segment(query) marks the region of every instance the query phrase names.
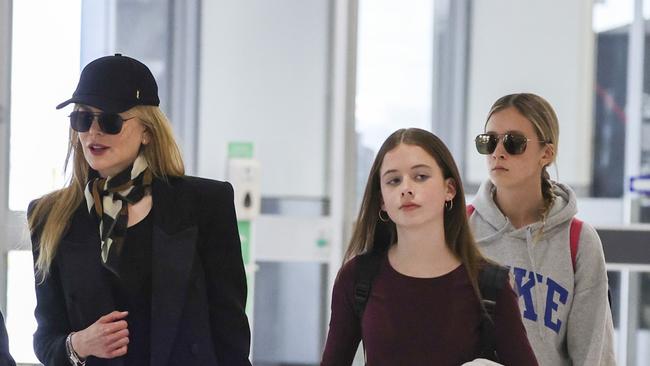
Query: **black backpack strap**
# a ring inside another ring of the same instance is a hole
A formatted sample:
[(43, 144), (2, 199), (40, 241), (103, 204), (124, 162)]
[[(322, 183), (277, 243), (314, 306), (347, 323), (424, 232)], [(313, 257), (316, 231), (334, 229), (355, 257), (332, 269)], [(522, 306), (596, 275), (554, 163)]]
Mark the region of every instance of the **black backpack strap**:
[(498, 362), (498, 357), (496, 353), (496, 340), (494, 319), (497, 296), (500, 290), (503, 289), (509, 277), (509, 268), (495, 264), (487, 263), (480, 269), (478, 283), (483, 305), (485, 311), (482, 311), (482, 316), (480, 328), (480, 357), (492, 360)]
[(479, 288), (484, 304), (486, 300), (495, 303), (497, 298), (498, 292), (503, 289), (509, 277), (509, 268), (497, 264), (489, 263), (485, 263), (479, 272), (478, 285), (479, 283)]
[(374, 253), (365, 253), (357, 256), (356, 271), (356, 275), (354, 287), (354, 311), (360, 321), (361, 321), (365, 307), (369, 298), (372, 287), (372, 283), (379, 270), (382, 258), (381, 255)]

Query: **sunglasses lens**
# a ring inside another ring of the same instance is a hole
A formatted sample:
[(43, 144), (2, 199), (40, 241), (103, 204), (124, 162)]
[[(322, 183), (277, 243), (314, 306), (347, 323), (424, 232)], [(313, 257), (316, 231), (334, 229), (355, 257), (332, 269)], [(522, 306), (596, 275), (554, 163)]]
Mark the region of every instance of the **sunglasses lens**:
[(92, 113), (81, 111), (74, 111), (69, 116), (70, 120), (70, 124), (72, 129), (78, 132), (86, 132), (89, 130), (93, 120), (93, 116)]
[(101, 113), (98, 120), (100, 127), (102, 131), (108, 134), (118, 134), (122, 128), (123, 120), (119, 114), (113, 113)]
[(527, 137), (520, 135), (506, 134), (503, 140), (503, 144), (505, 149), (509, 154), (514, 155), (522, 154), (526, 150), (527, 142)]
[(120, 115), (115, 113), (96, 113), (85, 111), (74, 111), (69, 115), (71, 128), (78, 132), (85, 132), (89, 131), (95, 116), (98, 116), (98, 121), (100, 129), (107, 134), (116, 134), (120, 133), (124, 121)]
[(491, 154), (495, 149), (499, 139), (495, 136), (488, 134), (479, 134), (475, 139), (475, 144), (478, 152), (484, 155)]

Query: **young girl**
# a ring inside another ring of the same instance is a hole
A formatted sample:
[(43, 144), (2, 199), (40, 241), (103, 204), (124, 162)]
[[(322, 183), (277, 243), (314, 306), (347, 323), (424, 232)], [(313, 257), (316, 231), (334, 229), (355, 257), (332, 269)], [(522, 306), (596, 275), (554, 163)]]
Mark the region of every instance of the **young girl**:
[[(372, 166), (357, 222), (346, 256), (347, 262), (340, 271), (333, 289), (331, 323), (321, 365), (350, 365), (362, 339), (368, 365), (459, 365), (477, 358), (481, 347), (479, 330), (483, 311), (478, 284), (479, 272), (486, 263), (477, 250), (467, 223), (464, 195), (458, 170), (448, 149), (435, 135), (421, 129), (402, 129), (393, 133), (383, 144)], [(537, 365), (535, 357), (527, 340), (514, 293), (505, 277), (497, 296), (494, 316), (496, 349), (501, 363), (516, 365)], [(373, 253), (381, 259), (361, 319), (357, 316), (355, 294), (360, 254)]]
[(485, 154), (490, 178), (483, 183), (473, 204), (475, 209), (470, 218), (470, 224), (482, 252), (490, 258), (512, 268), (528, 337), (541, 365), (614, 365), (612, 320), (607, 298), (607, 275), (602, 247), (596, 231), (585, 223), (574, 239), (579, 245), (573, 268), (570, 239), (572, 222), (577, 211), (575, 194), (568, 186), (551, 181), (546, 169), (556, 159), (558, 147), (559, 127), (555, 112), (547, 101), (535, 94), (512, 94), (498, 99), (489, 112), (484, 133), (475, 137), (478, 153)]

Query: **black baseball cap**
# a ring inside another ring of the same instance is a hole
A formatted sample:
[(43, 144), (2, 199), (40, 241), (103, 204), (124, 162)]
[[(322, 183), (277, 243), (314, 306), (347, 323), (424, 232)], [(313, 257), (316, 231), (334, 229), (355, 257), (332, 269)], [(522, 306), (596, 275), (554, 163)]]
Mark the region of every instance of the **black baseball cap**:
[(95, 60), (86, 65), (82, 71), (78, 85), (71, 98), (60, 104), (55, 108), (60, 109), (71, 103), (78, 103), (94, 107), (107, 112), (118, 113), (123, 112), (137, 105), (146, 105), (159, 106), (158, 88), (155, 79), (147, 66), (135, 59), (119, 54), (102, 57)]

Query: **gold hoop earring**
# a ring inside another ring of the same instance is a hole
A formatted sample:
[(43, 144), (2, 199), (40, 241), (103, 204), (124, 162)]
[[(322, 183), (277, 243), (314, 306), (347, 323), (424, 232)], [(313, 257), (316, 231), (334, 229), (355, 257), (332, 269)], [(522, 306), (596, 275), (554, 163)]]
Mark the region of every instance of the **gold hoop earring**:
[(445, 201), (445, 204), (444, 205), (447, 210), (447, 211), (451, 211), (453, 207), (453, 199), (448, 200), (450, 201)]
[(384, 211), (380, 209), (379, 212), (379, 219), (383, 222), (389, 222), (390, 220), (390, 218), (388, 217), (384, 219), (381, 214), (383, 211), (384, 213)]

